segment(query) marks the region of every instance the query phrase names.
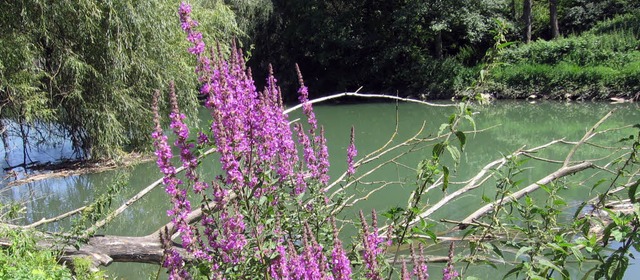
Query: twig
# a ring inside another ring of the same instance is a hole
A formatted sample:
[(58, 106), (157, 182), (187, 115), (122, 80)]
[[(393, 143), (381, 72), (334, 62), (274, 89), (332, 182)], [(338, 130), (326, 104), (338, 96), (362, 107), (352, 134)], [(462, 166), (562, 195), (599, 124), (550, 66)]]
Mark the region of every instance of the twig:
[(33, 228), (45, 224), (58, 221), (70, 216), (77, 214), (84, 210), (88, 206), (85, 206), (81, 207), (65, 213), (52, 218), (46, 219), (44, 218), (37, 222), (35, 222), (31, 224), (23, 226), (23, 228)]
[[(146, 195), (163, 182), (163, 178), (160, 178), (142, 190), (125, 202), (125, 203), (101, 220), (97, 222), (91, 227), (86, 232), (95, 232), (97, 229), (102, 227), (112, 220), (127, 209), (131, 205)], [(212, 153), (216, 150), (212, 148), (204, 153), (198, 157), (199, 159)], [(176, 174), (181, 172), (185, 170), (184, 166), (179, 166), (181, 167), (176, 168)]]
[(594, 125), (587, 131), (582, 138), (570, 151), (565, 160), (563, 165), (564, 167), (569, 166), (569, 164), (573, 156), (578, 148), (589, 139), (597, 134), (594, 133), (597, 128), (598, 127), (608, 118), (613, 114), (614, 110), (613, 110), (611, 111), (610, 111)]

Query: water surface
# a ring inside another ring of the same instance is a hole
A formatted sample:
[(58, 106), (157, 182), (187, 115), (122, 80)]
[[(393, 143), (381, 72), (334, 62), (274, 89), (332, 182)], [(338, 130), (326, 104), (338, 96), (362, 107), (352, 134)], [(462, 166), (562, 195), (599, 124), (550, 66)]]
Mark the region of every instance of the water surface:
[[(615, 114), (602, 126), (609, 128), (640, 122), (640, 110), (637, 104), (575, 103), (540, 102), (536, 104), (504, 101), (487, 106), (474, 107), (474, 118), (478, 129), (491, 128), (486, 131), (468, 134), (467, 146), (459, 164), (452, 175), (452, 181), (464, 181), (478, 172), (484, 165), (524, 146), (531, 147), (562, 138), (573, 141), (578, 141), (588, 129), (609, 111), (615, 109)], [(346, 168), (346, 154), (351, 126), (356, 129), (356, 143), (360, 157), (381, 147), (397, 129), (396, 143), (413, 135), (424, 122), (427, 128), (421, 137), (434, 137), (441, 123), (446, 122), (454, 109), (402, 103), (397, 106), (392, 103), (369, 103), (354, 105), (328, 105), (315, 107), (317, 119), (325, 128), (328, 141), (331, 164), (330, 173), (334, 179)], [(126, 178), (127, 186), (113, 204), (118, 206), (132, 195), (161, 177), (154, 161), (121, 170), (40, 181), (14, 187), (0, 187), (0, 201), (21, 201), (27, 209), (22, 223), (28, 223), (69, 211), (86, 204), (103, 192), (117, 178)], [(343, 212), (341, 217), (351, 217), (360, 209), (367, 211), (372, 208), (383, 211), (396, 206), (405, 206), (408, 195), (415, 186), (415, 168), (421, 159), (430, 156), (431, 148), (427, 147), (403, 158), (396, 164), (380, 169), (365, 181), (399, 181), (374, 194), (370, 198)], [(165, 211), (169, 208), (169, 200), (159, 186), (145, 198), (133, 205), (100, 232), (106, 234), (131, 235), (146, 235), (169, 221)], [(452, 220), (461, 219), (482, 205), (481, 195), (492, 197), (496, 186), (488, 183), (486, 188), (473, 191), (450, 203), (430, 217), (434, 222), (444, 218)], [(127, 264), (114, 264), (108, 268), (108, 272), (125, 279), (146, 279), (157, 272), (158, 267), (153, 265)], [(558, 166), (544, 164), (532, 164), (530, 169), (523, 173), (521, 179), (529, 183), (543, 177)], [(589, 194), (585, 186), (569, 186), (560, 194), (574, 207)], [(11, 147), (2, 147), (9, 152), (3, 167), (19, 163), (22, 159), (18, 142)], [(497, 272), (487, 265), (471, 269), (470, 273), (482, 279), (493, 279)], [(558, 147), (539, 155), (560, 159), (569, 150), (565, 147)], [(430, 204), (437, 202), (443, 195), (441, 191), (435, 190), (426, 197)], [(596, 151), (586, 149), (576, 154), (576, 158), (586, 158), (598, 155)], [(49, 225), (48, 230), (58, 230), (70, 227), (68, 221)], [(640, 271), (635, 263), (627, 273), (625, 279), (635, 279), (634, 275)], [(430, 270), (433, 277), (437, 279), (441, 266), (434, 264)], [(356, 192), (367, 193), (374, 186), (358, 185)], [(214, 158), (205, 163), (211, 166), (210, 170), (219, 170)], [(56, 150), (50, 149), (40, 153), (56, 158)], [(622, 137), (634, 132), (628, 130), (611, 137)], [(300, 112), (291, 113), (290, 119), (301, 118)], [(431, 253), (442, 254), (442, 248), (435, 247)], [(58, 152), (63, 155), (70, 152), (68, 148)], [(358, 174), (363, 173), (366, 166), (360, 169)], [(499, 273), (504, 273), (509, 268), (503, 268)], [(202, 112), (201, 116), (206, 119), (207, 113)], [(438, 230), (447, 229), (443, 224)], [(465, 129), (472, 129), (467, 123)]]

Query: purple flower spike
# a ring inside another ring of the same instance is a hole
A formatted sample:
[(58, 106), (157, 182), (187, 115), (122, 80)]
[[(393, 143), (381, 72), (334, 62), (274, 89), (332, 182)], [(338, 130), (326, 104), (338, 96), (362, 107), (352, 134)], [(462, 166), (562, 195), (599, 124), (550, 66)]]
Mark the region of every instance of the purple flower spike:
[(363, 251), (363, 257), (365, 265), (366, 271), (365, 275), (367, 279), (379, 280), (382, 279), (381, 275), (379, 270), (377, 258), (382, 252), (382, 248), (380, 244), (382, 240), (377, 234), (376, 221), (375, 211), (372, 211), (372, 218), (373, 226), (371, 227), (368, 225), (362, 211), (359, 212), (360, 216), (362, 229), (362, 238), (364, 250)]
[(352, 125), (351, 132), (350, 144), (347, 150), (347, 161), (348, 167), (347, 172), (347, 176), (351, 176), (355, 173), (354, 160), (354, 159), (357, 155), (357, 150), (355, 146), (355, 135), (354, 128)]
[(350, 262), (343, 248), (342, 242), (340, 240), (338, 236), (338, 230), (336, 226), (335, 219), (332, 218), (333, 231), (334, 243), (334, 247), (332, 251), (332, 261), (331, 266), (334, 279), (339, 280), (346, 280), (351, 279), (351, 275), (352, 271)]
[(309, 101), (308, 88), (304, 84), (303, 78), (300, 69), (296, 63), (296, 71), (299, 79), (300, 87), (298, 91), (299, 95), (299, 100), (303, 107), (303, 111), (307, 118), (308, 122), (311, 127), (310, 132), (313, 135), (317, 129), (317, 122), (312, 106), (311, 102)]
[(461, 275), (454, 269), (453, 264), (454, 245), (454, 241), (450, 243), (448, 258), (447, 265), (443, 270), (443, 280), (451, 280), (456, 278)]

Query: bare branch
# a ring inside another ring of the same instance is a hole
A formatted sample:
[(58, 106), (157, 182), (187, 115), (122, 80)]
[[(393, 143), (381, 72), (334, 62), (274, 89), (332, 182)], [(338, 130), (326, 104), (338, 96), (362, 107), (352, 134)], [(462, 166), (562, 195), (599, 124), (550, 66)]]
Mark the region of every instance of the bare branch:
[[(438, 107), (454, 107), (458, 104), (441, 104), (422, 101), (414, 99), (407, 98), (403, 98), (391, 95), (375, 94), (364, 94), (356, 92), (345, 92), (332, 95), (308, 101), (312, 104), (323, 102), (329, 100), (347, 96), (351, 97), (370, 98), (379, 98), (390, 99), (421, 104), (429, 106)], [(304, 105), (299, 104), (284, 111), (287, 114), (300, 108)]]
[(582, 138), (571, 150), (565, 159), (563, 166), (569, 166), (571, 160), (577, 149), (584, 143), (597, 134), (595, 134), (596, 129), (607, 119), (612, 115), (614, 111), (610, 111), (593, 126), (587, 131)]
[(23, 228), (32, 228), (37, 227), (44, 224), (48, 224), (49, 223), (58, 221), (68, 217), (76, 214), (79, 213), (84, 210), (88, 206), (85, 206), (81, 207), (65, 213), (52, 218), (46, 219), (44, 218), (37, 222), (35, 222), (31, 224), (23, 226)]
[[(571, 166), (565, 166), (539, 180), (536, 182), (498, 201), (486, 205), (480, 208), (470, 215), (461, 221), (464, 224), (468, 224), (473, 222), (493, 209), (497, 205), (502, 205), (516, 200), (538, 189), (541, 185), (545, 185), (559, 178), (593, 167), (593, 163), (588, 161)], [(462, 225), (460, 229), (465, 228)]]

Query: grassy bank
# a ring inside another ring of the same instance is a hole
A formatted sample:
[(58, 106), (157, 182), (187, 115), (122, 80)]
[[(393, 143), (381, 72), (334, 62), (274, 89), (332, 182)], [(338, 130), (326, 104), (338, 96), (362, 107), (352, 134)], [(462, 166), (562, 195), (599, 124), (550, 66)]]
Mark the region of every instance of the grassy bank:
[(587, 32), (551, 41), (540, 40), (527, 44), (523, 44), (505, 51), (498, 57), (500, 65), (494, 69), (485, 91), (499, 98), (523, 98), (533, 94), (552, 99), (603, 99), (611, 97), (637, 98), (640, 93), (640, 14), (629, 14), (602, 22)]

